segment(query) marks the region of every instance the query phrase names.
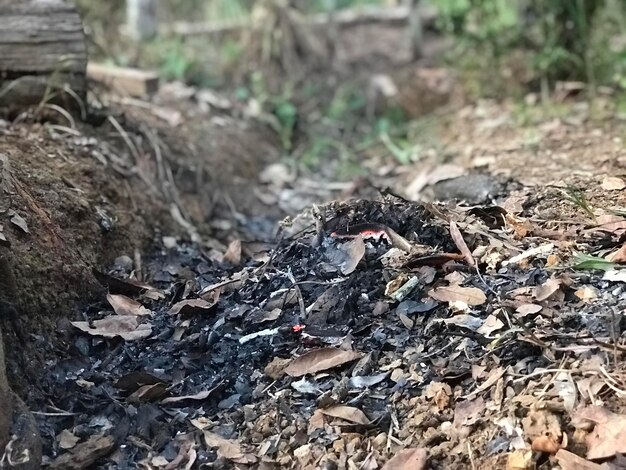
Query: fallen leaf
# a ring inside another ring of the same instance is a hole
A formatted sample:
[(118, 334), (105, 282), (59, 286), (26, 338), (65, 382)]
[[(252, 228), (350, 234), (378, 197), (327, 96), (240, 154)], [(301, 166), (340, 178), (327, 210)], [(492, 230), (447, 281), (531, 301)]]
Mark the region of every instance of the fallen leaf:
[(555, 458), (562, 470), (606, 470), (607, 467), (591, 462), (575, 454), (564, 449), (561, 449), (556, 453)]
[(155, 376), (144, 371), (137, 371), (125, 375), (121, 377), (115, 382), (114, 387), (131, 392), (132, 392), (145, 385), (155, 385), (164, 381)]
[(607, 255), (605, 259), (610, 262), (615, 263), (626, 263), (626, 244), (624, 244), (624, 245), (614, 252)]
[(472, 254), (463, 237), (455, 221), (451, 219), (450, 224), (450, 232), (452, 239), (459, 250), (464, 257), (468, 265), (473, 266), (476, 264)]
[(244, 452), (240, 444), (233, 440), (224, 438), (217, 434), (209, 431), (203, 430), (204, 439), (207, 446), (213, 448), (217, 448), (217, 455), (235, 463), (244, 464), (253, 464), (257, 462), (257, 457), (253, 454), (248, 452)]
[(76, 436), (70, 431), (67, 429), (62, 430), (56, 437), (59, 444), (59, 447), (65, 450), (70, 449), (76, 446), (76, 445), (80, 440), (80, 438)]
[(401, 450), (394, 455), (382, 468), (382, 470), (422, 470), (426, 468), (428, 457), (426, 449), (422, 448), (410, 448)]
[(92, 273), (101, 285), (108, 288), (109, 292), (113, 294), (136, 295), (140, 294), (145, 291), (151, 291), (155, 290), (152, 286), (133, 279), (128, 279), (124, 280), (116, 278), (108, 274), (103, 273), (93, 268)]
[(152, 312), (136, 301), (126, 296), (119, 294), (107, 294), (107, 299), (114, 311), (118, 315), (148, 315)]
[(613, 269), (617, 266), (615, 263), (610, 262), (603, 258), (593, 256), (581, 253), (577, 253), (573, 261), (572, 268), (578, 270), (603, 270), (605, 271)]
[(540, 311), (544, 308), (540, 305), (528, 303), (527, 304), (523, 304), (518, 306), (516, 310), (516, 311), (520, 316), (524, 316), (540, 312)]
[(13, 210), (12, 209), (7, 212), (7, 214), (10, 218), (11, 223), (12, 223), (19, 228), (25, 233), (30, 233), (28, 226), (24, 218), (23, 218)]
[(522, 261), (533, 258), (550, 254), (554, 249), (555, 245), (551, 243), (548, 243), (528, 250), (509, 259), (502, 262), (502, 266), (506, 266), (510, 264), (516, 264)]
[(371, 424), (369, 418), (360, 410), (356, 408), (348, 406), (339, 405), (328, 408), (320, 410), (322, 414), (333, 417), (338, 418), (351, 423), (363, 425), (367, 425)]
[(303, 394), (320, 395), (322, 392), (318, 385), (312, 382), (308, 381), (303, 377), (301, 380), (292, 382), (290, 386), (297, 391)]
[(455, 286), (439, 287), (430, 291), (428, 295), (438, 301), (451, 303), (459, 301), (471, 306), (475, 306), (484, 304), (486, 300), (486, 296), (482, 290), (474, 287), (462, 287), (454, 285)]
[(77, 445), (67, 453), (61, 455), (52, 461), (47, 468), (55, 470), (82, 470), (90, 467), (99, 459), (111, 453), (115, 447), (115, 442), (112, 436), (106, 436), (98, 434), (91, 437), (86, 441)]
[(324, 348), (310, 351), (294, 359), (284, 371), (287, 374), (293, 377), (299, 377), (303, 375), (310, 374), (330, 369), (358, 359), (362, 357), (362, 353), (334, 348)]
[(616, 177), (607, 176), (603, 180), (601, 185), (602, 189), (609, 191), (618, 190), (622, 190), (626, 188), (626, 182), (622, 178)]
[(169, 385), (162, 383), (156, 383), (158, 384), (146, 385), (142, 386), (130, 395), (126, 400), (130, 403), (137, 403), (151, 401), (159, 398), (166, 394)]
[(594, 424), (593, 430), (586, 436), (587, 452), (586, 458), (591, 460), (611, 458), (617, 454), (622, 454), (626, 453), (626, 416), (614, 413), (601, 406), (594, 405), (590, 405), (580, 409), (572, 416), (572, 423), (576, 428), (581, 427), (588, 423)]
[(124, 316), (112, 315), (103, 319), (92, 321), (93, 327), (91, 327), (90, 323), (85, 321), (79, 321), (71, 322), (72, 325), (80, 330), (93, 336), (102, 336), (107, 338), (120, 337), (127, 341), (131, 341), (146, 338), (152, 334), (151, 323), (139, 323), (138, 317), (132, 316)]
[(285, 374), (285, 370), (291, 361), (290, 359), (286, 359), (275, 357), (272, 361), (265, 366), (264, 373), (273, 380), (276, 380)]
[(480, 334), (488, 336), (504, 327), (504, 323), (495, 315), (491, 314), (487, 318), (482, 325), (477, 331)]
[(229, 263), (234, 266), (237, 266), (241, 264), (242, 252), (242, 245), (241, 240), (233, 240), (229, 245), (223, 257), (223, 261)]
[(600, 231), (604, 231), (617, 234), (620, 234), (626, 231), (626, 220), (622, 217), (610, 214), (605, 214), (596, 217), (596, 221), (597, 225), (595, 226), (594, 230)]
[(217, 303), (219, 296), (216, 296), (215, 301), (208, 301), (200, 298), (194, 299), (185, 300), (178, 302), (171, 307), (168, 313), (171, 314), (182, 314), (180, 315), (191, 314), (206, 313), (210, 311)]
[(433, 320), (442, 322), (446, 324), (452, 324), (461, 327), (466, 328), (472, 331), (476, 331), (481, 328), (483, 324), (483, 320), (481, 318), (467, 314), (457, 314), (450, 318), (446, 319), (437, 319)]
[(354, 376), (349, 379), (348, 384), (349, 388), (369, 388), (380, 383), (388, 377), (388, 373), (382, 373), (377, 375), (369, 376)]
[(603, 280), (614, 282), (622, 282), (626, 283), (626, 269), (612, 269), (606, 271), (603, 276)]
[(349, 241), (341, 244), (334, 250), (330, 252), (330, 260), (332, 264), (338, 267), (343, 275), (348, 275), (355, 271), (358, 265), (364, 256), (366, 250), (364, 241), (362, 235), (358, 235)]
[(574, 294), (583, 302), (587, 303), (594, 299), (598, 297), (597, 291), (594, 287), (590, 286), (585, 286), (577, 290)]
[(215, 390), (221, 386), (221, 383), (209, 390), (205, 390), (191, 395), (178, 396), (172, 397), (168, 397), (162, 400), (160, 404), (173, 404), (182, 402), (187, 400), (200, 401), (206, 400), (211, 394), (215, 392)]
[(534, 295), (537, 301), (543, 301), (547, 300), (560, 290), (561, 281), (554, 277), (551, 277), (545, 282), (541, 285), (534, 288)]
[(536, 468), (532, 458), (532, 450), (528, 450), (518, 449), (509, 454), (507, 462), (506, 470), (530, 470)]
[(459, 429), (464, 426), (471, 426), (480, 418), (485, 411), (485, 400), (481, 397), (457, 402), (455, 407), (453, 424), (454, 428)]

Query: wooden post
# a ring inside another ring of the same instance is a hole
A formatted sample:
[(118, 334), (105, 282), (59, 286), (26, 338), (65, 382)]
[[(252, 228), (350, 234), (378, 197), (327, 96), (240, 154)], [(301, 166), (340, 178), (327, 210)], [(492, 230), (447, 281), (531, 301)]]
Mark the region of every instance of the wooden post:
[[(85, 38), (80, 17), (73, 4), (63, 0), (0, 0), (0, 106), (19, 107), (49, 101), (59, 102), (70, 107), (76, 107), (76, 101), (85, 99), (86, 83), (85, 73), (87, 61), (87, 51)], [(71, 88), (71, 93), (62, 93), (66, 88)]]

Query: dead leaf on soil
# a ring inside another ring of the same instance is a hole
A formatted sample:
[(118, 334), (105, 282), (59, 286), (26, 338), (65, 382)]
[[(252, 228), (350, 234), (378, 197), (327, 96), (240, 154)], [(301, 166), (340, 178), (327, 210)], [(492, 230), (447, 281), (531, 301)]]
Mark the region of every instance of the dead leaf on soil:
[(193, 314), (208, 313), (217, 303), (219, 299), (219, 295), (216, 295), (212, 301), (208, 301), (200, 298), (194, 299), (185, 300), (178, 302), (171, 307), (168, 313), (173, 315), (178, 314), (184, 315), (187, 314)]
[(131, 392), (135, 391), (139, 388), (145, 385), (155, 385), (164, 381), (146, 371), (136, 371), (122, 376), (115, 382), (114, 387)]
[(287, 374), (293, 377), (299, 377), (303, 375), (310, 374), (330, 369), (347, 363), (353, 361), (362, 357), (362, 353), (334, 348), (325, 348), (310, 351), (294, 359), (284, 371)]
[(516, 309), (516, 313), (523, 317), (524, 316), (540, 312), (543, 308), (543, 306), (535, 304), (529, 303), (524, 303), (526, 304), (519, 305)]
[(129, 403), (137, 403), (151, 401), (159, 398), (166, 394), (168, 387), (168, 385), (164, 383), (156, 383), (158, 384), (146, 385), (142, 386), (130, 395), (127, 399)]
[(136, 301), (126, 296), (119, 294), (107, 294), (107, 299), (110, 304), (117, 315), (148, 315), (152, 312)]
[(63, 431), (56, 436), (60, 448), (65, 450), (70, 449), (76, 446), (76, 445), (80, 440), (80, 438), (76, 436), (68, 429), (64, 429)]
[(613, 252), (608, 255), (607, 255), (605, 259), (610, 262), (623, 264), (621, 263), (626, 263), (626, 244), (624, 244), (624, 245), (614, 252)]
[(560, 290), (561, 282), (560, 280), (554, 277), (551, 277), (545, 282), (541, 285), (535, 287), (534, 291), (534, 295), (537, 301), (541, 302), (547, 300), (555, 294)]
[(602, 189), (609, 191), (622, 190), (626, 188), (626, 182), (622, 178), (616, 177), (606, 176), (603, 180), (601, 185)]
[(13, 210), (11, 208), (7, 213), (7, 214), (10, 218), (11, 223), (18, 227), (20, 229), (26, 234), (30, 233), (28, 226), (24, 218), (23, 218)]
[(218, 457), (219, 456), (238, 464), (253, 464), (257, 462), (257, 458), (254, 454), (244, 451), (239, 443), (230, 439), (226, 439), (215, 433), (209, 431), (203, 430), (204, 439), (207, 446), (213, 448), (217, 448)]
[(338, 418), (351, 423), (363, 425), (368, 425), (372, 423), (367, 416), (360, 410), (354, 407), (338, 405), (328, 408), (320, 410), (322, 414), (332, 417)]
[(592, 460), (609, 458), (614, 456), (619, 453), (626, 453), (626, 416), (614, 413), (601, 406), (594, 405), (590, 405), (586, 407), (578, 410), (572, 417), (572, 425), (578, 428), (583, 427), (588, 423), (595, 424), (594, 428), (585, 438), (587, 445), (587, 453), (586, 458)]
[(575, 454), (564, 449), (561, 449), (556, 453), (555, 458), (562, 470), (606, 470), (607, 466), (600, 465), (589, 461)]
[(532, 450), (527, 450), (519, 449), (509, 454), (506, 469), (509, 470), (530, 470), (536, 468), (532, 458)]
[(456, 302), (462, 302), (470, 306), (475, 306), (484, 304), (486, 300), (486, 296), (482, 290), (474, 287), (462, 287), (454, 285), (456, 286), (439, 287), (429, 291), (428, 295), (438, 301), (451, 303)]
[(51, 462), (47, 468), (57, 470), (82, 470), (86, 468), (90, 468), (97, 460), (111, 453), (115, 447), (115, 442), (113, 437), (100, 434), (91, 437), (86, 441), (77, 445), (66, 453), (61, 455)]
[(582, 302), (588, 303), (597, 298), (598, 294), (597, 290), (592, 286), (585, 286), (574, 292), (575, 296), (579, 298)]
[(626, 232), (626, 219), (617, 215), (607, 214), (596, 216), (596, 221), (597, 225), (591, 230), (610, 232), (610, 233), (621, 234)]
[(343, 243), (337, 248), (337, 252), (342, 255), (337, 257), (333, 256), (332, 261), (339, 267), (342, 274), (346, 275), (350, 274), (356, 270), (356, 268), (365, 255), (365, 244), (362, 236), (358, 235), (350, 241)]
[(422, 470), (426, 468), (428, 457), (426, 449), (422, 448), (412, 448), (408, 449), (404, 449), (398, 452), (383, 466), (382, 470)]
[(201, 401), (205, 400), (213, 393), (219, 388), (221, 387), (221, 383), (209, 390), (204, 390), (195, 394), (182, 396), (168, 397), (162, 400), (160, 404), (177, 404), (188, 400), (197, 401)]
[(234, 266), (237, 266), (241, 264), (242, 252), (242, 245), (241, 240), (233, 240), (229, 245), (223, 257), (223, 261), (229, 263)]
[(156, 289), (149, 285), (133, 279), (129, 279), (123, 280), (97, 270), (93, 267), (92, 272), (94, 276), (100, 284), (108, 288), (109, 292), (113, 294), (133, 295), (137, 295), (147, 291), (155, 291)]
[(485, 411), (485, 400), (481, 397), (477, 398), (458, 402), (455, 407), (453, 425), (456, 429), (460, 429), (463, 426), (471, 426), (480, 418)]
[(450, 224), (450, 232), (452, 239), (459, 250), (464, 257), (468, 265), (473, 266), (475, 265), (475, 261), (473, 256), (462, 235), (455, 221), (451, 219)]
[(71, 322), (72, 325), (80, 330), (93, 336), (102, 336), (107, 338), (120, 337), (127, 341), (131, 341), (146, 338), (152, 334), (151, 323), (139, 323), (138, 317), (132, 316), (124, 316), (112, 315), (103, 319), (92, 321), (93, 329), (87, 321), (79, 321)]
[(265, 375), (266, 375), (274, 380), (276, 380), (285, 374), (285, 370), (291, 361), (290, 359), (286, 359), (274, 357), (271, 362), (266, 365), (264, 371)]

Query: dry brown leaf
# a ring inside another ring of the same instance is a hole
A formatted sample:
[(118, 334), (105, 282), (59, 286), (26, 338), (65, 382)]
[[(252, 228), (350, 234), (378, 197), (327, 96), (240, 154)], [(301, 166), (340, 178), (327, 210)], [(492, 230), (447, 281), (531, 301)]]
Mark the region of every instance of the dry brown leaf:
[(372, 423), (367, 416), (360, 410), (354, 407), (338, 405), (328, 408), (319, 410), (325, 415), (341, 419), (355, 424), (368, 425)]
[(526, 303), (526, 304), (519, 305), (516, 310), (516, 311), (520, 316), (524, 316), (540, 312), (543, 308), (541, 305), (534, 304), (530, 303)]
[(115, 447), (115, 441), (113, 437), (99, 434), (92, 436), (86, 441), (77, 445), (68, 452), (61, 455), (51, 462), (47, 468), (54, 470), (82, 470), (86, 468), (90, 468), (97, 460), (111, 453)]
[(456, 286), (439, 287), (429, 292), (428, 295), (438, 301), (451, 303), (456, 302), (462, 302), (471, 306), (475, 306), (484, 304), (486, 300), (486, 296), (482, 290), (474, 287), (462, 287), (454, 285)]
[(206, 390), (202, 391), (192, 395), (177, 396), (173, 397), (168, 397), (162, 400), (160, 404), (170, 404), (179, 403), (188, 400), (201, 401), (206, 399), (214, 392), (217, 387), (212, 388), (214, 389)]
[(622, 217), (610, 214), (604, 214), (596, 217), (596, 224), (595, 230), (604, 231), (613, 233), (618, 234), (622, 233), (626, 231), (626, 220)]
[(598, 297), (598, 293), (596, 289), (592, 286), (585, 286), (575, 291), (574, 295), (584, 302), (587, 303), (594, 299)]
[(234, 266), (237, 266), (241, 264), (242, 252), (242, 245), (241, 240), (233, 240), (229, 245), (223, 257), (223, 261), (229, 263)]
[(593, 429), (586, 437), (587, 449), (587, 453), (586, 457), (591, 460), (609, 458), (614, 456), (619, 453), (626, 453), (626, 415), (616, 414), (601, 406), (591, 405), (577, 411), (572, 418), (572, 424), (576, 427), (580, 427), (585, 425), (590, 422), (595, 425)]
[(538, 302), (544, 301), (552, 297), (555, 293), (559, 291), (561, 285), (561, 281), (554, 277), (550, 277), (546, 282), (539, 286), (535, 287), (534, 291), (534, 295)]
[(562, 470), (606, 470), (606, 467), (600, 465), (589, 461), (575, 454), (564, 449), (561, 449), (556, 453), (555, 458)]
[(366, 250), (364, 241), (362, 236), (360, 235), (341, 245), (341, 251), (346, 255), (344, 260), (340, 265), (340, 270), (343, 275), (348, 275), (355, 271), (356, 268), (364, 256)]
[(207, 446), (213, 448), (217, 448), (218, 455), (235, 463), (244, 464), (253, 464), (257, 462), (257, 458), (252, 453), (244, 452), (239, 443), (230, 439), (226, 439), (215, 433), (208, 431), (203, 431), (204, 439)]
[(56, 437), (60, 448), (65, 450), (70, 449), (76, 446), (76, 445), (80, 440), (80, 438), (76, 436), (70, 431), (67, 429), (62, 430)]
[(71, 322), (72, 325), (80, 330), (93, 336), (102, 336), (107, 338), (120, 337), (127, 341), (136, 340), (146, 338), (152, 334), (151, 323), (139, 323), (137, 316), (127, 316), (112, 315), (103, 319), (92, 321), (93, 329), (87, 321), (79, 321)]
[(107, 294), (107, 299), (110, 304), (117, 315), (148, 315), (152, 312), (138, 302), (126, 296), (119, 294)]
[(128, 402), (133, 403), (145, 402), (153, 400), (162, 397), (167, 392), (168, 386), (163, 383), (156, 383), (158, 384), (144, 385), (140, 387), (127, 398)]
[(622, 178), (616, 177), (607, 176), (603, 180), (601, 185), (602, 189), (609, 191), (618, 190), (622, 190), (626, 188), (626, 182)]
[(267, 376), (275, 380), (279, 378), (284, 375), (286, 367), (288, 366), (291, 361), (290, 359), (286, 359), (274, 357), (271, 362), (266, 365), (264, 372)]
[(298, 377), (330, 369), (358, 359), (362, 357), (362, 353), (334, 348), (324, 348), (310, 351), (294, 359), (284, 371), (287, 374), (293, 377)]
[(309, 427), (311, 430), (323, 428), (325, 424), (324, 413), (323, 415), (322, 410), (316, 410), (313, 414), (309, 420)]
[(459, 250), (464, 257), (468, 265), (473, 266), (476, 264), (474, 258), (461, 233), (455, 221), (451, 219), (450, 224), (450, 232), (452, 239)]
[(535, 466), (532, 457), (532, 450), (527, 450), (519, 449), (509, 454), (507, 464), (506, 470), (530, 470), (535, 468)]
[(422, 470), (426, 468), (428, 457), (426, 449), (422, 448), (411, 448), (407, 449), (404, 449), (398, 452), (383, 466), (382, 470)]
[(614, 252), (606, 256), (606, 260), (611, 262), (618, 263), (626, 263), (626, 244), (624, 244), (624, 245)]
[(185, 300), (178, 302), (171, 307), (169, 311), (170, 314), (189, 314), (206, 313), (210, 311), (217, 303), (219, 295), (218, 297), (217, 295), (213, 301), (209, 301), (202, 299), (193, 299)]

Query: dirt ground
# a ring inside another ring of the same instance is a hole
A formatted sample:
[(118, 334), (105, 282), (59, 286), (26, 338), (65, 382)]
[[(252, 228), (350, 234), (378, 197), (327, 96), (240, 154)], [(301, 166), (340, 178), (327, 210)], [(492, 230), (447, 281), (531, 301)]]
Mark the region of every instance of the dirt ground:
[[(297, 172), (283, 159), (276, 135), (229, 98), (171, 84), (149, 103), (102, 95), (108, 110), (81, 123), (35, 114), (0, 122), (0, 189), (9, 196), (0, 201), (0, 255), (7, 260), (15, 289), (0, 296), (10, 382), (37, 418), (43, 446), (44, 464), (51, 468), (300, 468), (305, 469), (624, 468), (625, 438), (623, 347), (624, 274), (626, 227), (624, 124), (612, 109), (610, 96), (599, 96), (592, 105), (577, 97), (557, 97), (551, 105), (482, 102), (451, 107), (449, 102), (404, 102), (429, 122), (412, 163), (401, 165), (377, 146), (362, 155), (363, 179), (339, 181), (326, 172)], [(412, 72), (410, 66), (396, 77), (402, 96), (420, 96), (422, 89), (447, 83), (448, 71), (422, 68)], [(20, 460), (8, 447), (5, 458)]]

